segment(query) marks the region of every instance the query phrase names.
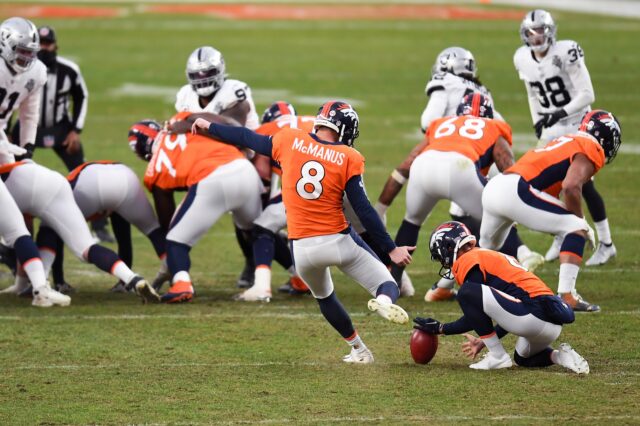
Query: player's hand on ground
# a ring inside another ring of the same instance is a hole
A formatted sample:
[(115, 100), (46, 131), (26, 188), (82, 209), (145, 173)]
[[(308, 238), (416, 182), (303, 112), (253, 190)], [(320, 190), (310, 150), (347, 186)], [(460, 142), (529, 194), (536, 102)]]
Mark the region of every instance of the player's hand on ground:
[(412, 258), (410, 251), (415, 250), (415, 246), (411, 247), (412, 246), (400, 246), (402, 247), (397, 247), (389, 253), (391, 261), (399, 266), (405, 266), (412, 262)]
[(80, 150), (80, 136), (75, 130), (71, 130), (65, 139), (62, 144), (66, 149), (67, 154), (74, 154)]
[(467, 333), (462, 334), (467, 340), (462, 345), (462, 350), (464, 354), (470, 358), (475, 359), (485, 346), (481, 339), (471, 335)]
[(414, 325), (414, 329), (418, 329), (430, 334), (441, 334), (441, 328), (442, 324), (437, 320), (432, 318), (427, 318), (417, 317), (413, 319)]
[(197, 118), (193, 124), (191, 130), (192, 134), (196, 134), (198, 133), (198, 129), (202, 129), (207, 130), (210, 126), (211, 124), (212, 123), (202, 118)]

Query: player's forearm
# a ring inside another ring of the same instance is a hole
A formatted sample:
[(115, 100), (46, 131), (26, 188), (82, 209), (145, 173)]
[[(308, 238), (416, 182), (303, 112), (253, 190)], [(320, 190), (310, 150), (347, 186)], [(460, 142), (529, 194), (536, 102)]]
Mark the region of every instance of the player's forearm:
[(224, 142), (245, 148), (251, 149), (261, 154), (271, 157), (272, 153), (272, 146), (271, 137), (260, 135), (248, 129), (241, 127), (229, 126), (212, 123), (209, 127), (208, 132), (211, 136)]
[(464, 315), (457, 320), (453, 322), (443, 324), (442, 329), (442, 334), (447, 335), (455, 335), (469, 332), (474, 329), (469, 323), (469, 322)]
[(362, 223), (364, 227), (376, 243), (384, 252), (388, 253), (397, 247), (387, 232), (380, 218), (374, 209), (370, 204), (362, 185), (362, 180), (360, 176), (353, 176), (347, 183), (345, 190), (348, 199), (354, 211)]
[(569, 187), (563, 188), (564, 199), (567, 210), (579, 217), (584, 217), (582, 209), (581, 186), (573, 185)]
[(36, 136), (40, 110), (40, 106), (41, 90), (37, 90), (27, 97), (20, 106), (20, 111), (19, 115), (20, 121), (20, 147), (30, 143), (34, 145)]
[[(400, 192), (406, 180), (405, 178), (399, 179), (399, 177), (392, 174), (388, 179), (384, 186), (382, 191), (378, 199), (378, 202), (386, 207), (390, 206), (395, 198)], [(393, 171), (396, 172), (396, 170)]]
[(494, 146), (493, 155), (494, 161), (499, 171), (502, 172), (512, 166), (515, 162), (513, 154), (507, 142), (501, 136), (498, 141)]
[(595, 96), (593, 90), (584, 89), (580, 91), (564, 108), (567, 114), (568, 115), (572, 115), (582, 110), (593, 103), (595, 100)]

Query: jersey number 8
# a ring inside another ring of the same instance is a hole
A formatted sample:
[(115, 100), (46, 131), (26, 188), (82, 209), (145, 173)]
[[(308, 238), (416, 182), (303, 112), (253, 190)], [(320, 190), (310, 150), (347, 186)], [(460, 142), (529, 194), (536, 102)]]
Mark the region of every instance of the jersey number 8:
[(321, 182), (325, 176), (325, 170), (321, 163), (314, 161), (309, 161), (304, 163), (301, 169), (301, 177), (296, 184), (296, 191), (301, 197), (307, 200), (313, 200), (317, 199), (322, 195), (323, 189)]

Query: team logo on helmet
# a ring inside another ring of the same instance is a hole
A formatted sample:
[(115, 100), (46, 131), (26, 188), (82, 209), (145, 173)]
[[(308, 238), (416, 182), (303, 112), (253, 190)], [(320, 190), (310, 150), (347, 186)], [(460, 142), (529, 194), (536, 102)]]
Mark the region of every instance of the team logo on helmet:
[(330, 101), (321, 106), (314, 122), (314, 128), (321, 127), (326, 127), (338, 133), (338, 141), (352, 147), (355, 140), (359, 135), (359, 118), (357, 113), (349, 103), (337, 101)]
[(452, 279), (451, 269), (457, 258), (459, 249), (468, 243), (476, 243), (476, 238), (463, 223), (455, 221), (449, 221), (438, 226), (433, 232), (430, 238), (429, 247), (432, 259), (441, 263), (440, 275), (445, 278)]
[(608, 111), (600, 110), (592, 110), (585, 115), (581, 123), (579, 130), (587, 133), (594, 137), (602, 147), (604, 151), (607, 163), (610, 163), (616, 156), (621, 144), (621, 128), (620, 124), (614, 115)]

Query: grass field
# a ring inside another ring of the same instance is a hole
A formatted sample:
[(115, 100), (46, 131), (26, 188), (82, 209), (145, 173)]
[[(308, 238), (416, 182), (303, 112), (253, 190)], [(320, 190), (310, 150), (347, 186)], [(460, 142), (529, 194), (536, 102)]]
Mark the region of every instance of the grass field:
[[(575, 323), (565, 328), (559, 341), (568, 341), (590, 362), (591, 374), (581, 378), (557, 367), (541, 370), (512, 369), (485, 373), (470, 371), (460, 349), (462, 337), (443, 337), (436, 358), (428, 366), (413, 365), (408, 348), (410, 326), (392, 326), (366, 310), (367, 292), (334, 270), (336, 289), (377, 361), (371, 366), (349, 366), (339, 360), (349, 349), (321, 316), (314, 300), (277, 295), (270, 304), (243, 304), (231, 300), (242, 263), (229, 218), (225, 216), (192, 251), (193, 275), (198, 295), (193, 303), (179, 306), (142, 306), (134, 296), (108, 293), (114, 279), (67, 255), (67, 279), (79, 289), (68, 309), (35, 309), (26, 300), (0, 296), (0, 424), (95, 424), (378, 423), (382, 424), (471, 423), (639, 423), (640, 259), (638, 252), (640, 197), (639, 183), (640, 115), (637, 97), (640, 21), (558, 12), (559, 37), (578, 40), (583, 48), (596, 92), (596, 106), (615, 112), (623, 125), (623, 152), (597, 176), (597, 184), (606, 201), (618, 257), (606, 266), (582, 269), (577, 286), (586, 299), (602, 305), (602, 313), (579, 315)], [(370, 198), (375, 200), (388, 173), (418, 141), (419, 116), (427, 100), (422, 92), (437, 52), (450, 45), (463, 45), (475, 54), (483, 82), (492, 90), (497, 107), (513, 127), (519, 148), (533, 142), (525, 91), (512, 66), (512, 54), (519, 45), (518, 20), (371, 20), (275, 21), (227, 20), (207, 16), (146, 14), (135, 6), (119, 5), (127, 14), (113, 18), (75, 19), (33, 18), (36, 23), (54, 25), (62, 54), (79, 61), (90, 91), (89, 113), (83, 137), (87, 159), (116, 159), (142, 173), (145, 165), (129, 151), (125, 134), (132, 123), (147, 116), (166, 120), (173, 112), (172, 94), (185, 82), (184, 67), (188, 54), (199, 45), (211, 44), (223, 52), (230, 76), (251, 84), (259, 111), (278, 98), (293, 102), (301, 114), (314, 114), (321, 101), (338, 97), (354, 100), (361, 118), (361, 134), (356, 146), (367, 158), (366, 179)], [(438, 268), (428, 260), (425, 240), (434, 225), (445, 219), (447, 207), (443, 202), (424, 225), (414, 263), (408, 267), (418, 294), (400, 302), (412, 316), (423, 315), (449, 321), (460, 315), (457, 303), (425, 304), (421, 297), (436, 279)], [(135, 231), (134, 269), (151, 278), (158, 266), (148, 241)], [(536, 250), (544, 253), (552, 238), (522, 229), (523, 238)], [(390, 232), (394, 235), (404, 213), (404, 200), (399, 198), (389, 212)], [(559, 265), (543, 265), (538, 274), (555, 290)], [(37, 151), (36, 160), (63, 172), (62, 163), (50, 152)], [(279, 285), (287, 277), (276, 265), (273, 284)], [(512, 352), (514, 339), (507, 336), (505, 346)], [(10, 278), (3, 274), (0, 286), (10, 285)]]

